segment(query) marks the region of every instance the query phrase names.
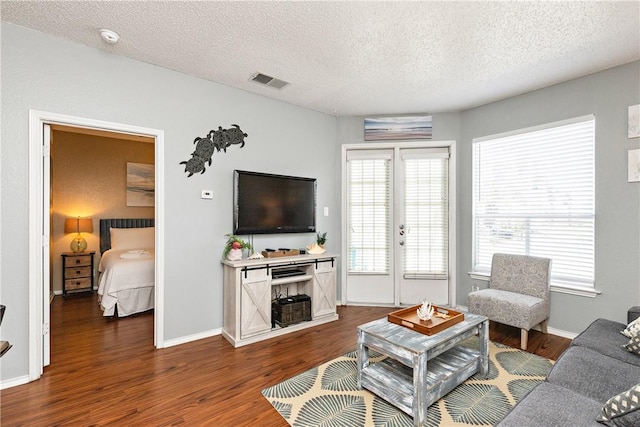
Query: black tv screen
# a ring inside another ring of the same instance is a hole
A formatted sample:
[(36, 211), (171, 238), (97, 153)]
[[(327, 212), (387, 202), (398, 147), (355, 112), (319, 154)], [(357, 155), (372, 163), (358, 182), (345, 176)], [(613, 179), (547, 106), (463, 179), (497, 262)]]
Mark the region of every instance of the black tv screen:
[(298, 233), (316, 231), (316, 179), (234, 170), (234, 223), (233, 232), (238, 235), (249, 234)]

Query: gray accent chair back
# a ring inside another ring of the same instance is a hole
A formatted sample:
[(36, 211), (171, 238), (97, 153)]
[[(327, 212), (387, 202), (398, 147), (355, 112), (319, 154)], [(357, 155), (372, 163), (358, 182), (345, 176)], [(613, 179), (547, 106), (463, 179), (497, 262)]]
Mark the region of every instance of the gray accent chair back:
[(483, 315), (495, 322), (506, 324), (521, 329), (521, 348), (526, 351), (529, 330), (540, 323), (543, 334), (547, 332), (547, 321), (549, 317), (550, 309), (549, 305), (550, 293), (549, 287), (552, 261), (548, 258), (496, 253), (492, 257), (491, 276), (488, 289), (483, 289), (470, 293), (468, 297), (468, 306), (469, 312)]

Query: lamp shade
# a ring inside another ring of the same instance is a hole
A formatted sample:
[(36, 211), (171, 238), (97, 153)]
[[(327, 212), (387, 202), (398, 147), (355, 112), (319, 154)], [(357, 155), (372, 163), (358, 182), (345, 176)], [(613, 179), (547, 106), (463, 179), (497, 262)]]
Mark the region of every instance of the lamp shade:
[(84, 232), (93, 233), (93, 222), (91, 218), (86, 218), (82, 219), (78, 217), (76, 218), (70, 218), (66, 219), (65, 223), (64, 232), (67, 233), (79, 233)]
[(82, 237), (80, 233), (84, 232), (93, 233), (93, 222), (91, 218), (82, 219), (79, 217), (76, 218), (69, 218), (65, 220), (65, 227), (64, 229), (65, 233), (77, 233), (76, 237), (71, 241), (70, 246), (71, 250), (76, 253), (83, 252), (87, 248), (87, 244), (86, 240)]

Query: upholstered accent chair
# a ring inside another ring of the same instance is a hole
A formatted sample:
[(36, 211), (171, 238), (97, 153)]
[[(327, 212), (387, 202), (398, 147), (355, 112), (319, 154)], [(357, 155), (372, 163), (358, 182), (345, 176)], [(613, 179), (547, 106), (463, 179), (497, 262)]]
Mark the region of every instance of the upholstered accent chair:
[(542, 333), (547, 333), (547, 322), (550, 312), (549, 302), (550, 298), (549, 285), (552, 259), (537, 257), (496, 253), (492, 257), (491, 275), (488, 289), (482, 289), (468, 294), (468, 308), (469, 312), (486, 316), (492, 321), (516, 327), (521, 329), (521, 348), (526, 351), (529, 330), (540, 323)]

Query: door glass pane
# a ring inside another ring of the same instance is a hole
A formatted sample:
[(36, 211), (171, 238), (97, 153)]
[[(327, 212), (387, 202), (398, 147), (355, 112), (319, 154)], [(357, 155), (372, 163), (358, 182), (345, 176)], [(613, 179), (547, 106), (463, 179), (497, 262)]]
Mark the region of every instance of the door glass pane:
[(405, 214), (404, 223), (404, 269), (405, 277), (426, 275), (438, 277), (442, 276), (446, 278), (448, 269), (448, 158), (409, 158), (404, 160), (404, 210)]
[(387, 273), (389, 269), (389, 233), (390, 159), (354, 159), (347, 162), (348, 195), (347, 200), (349, 234), (348, 239), (348, 273)]

